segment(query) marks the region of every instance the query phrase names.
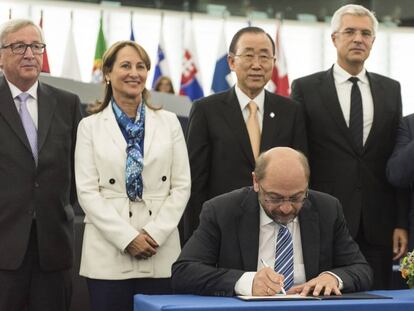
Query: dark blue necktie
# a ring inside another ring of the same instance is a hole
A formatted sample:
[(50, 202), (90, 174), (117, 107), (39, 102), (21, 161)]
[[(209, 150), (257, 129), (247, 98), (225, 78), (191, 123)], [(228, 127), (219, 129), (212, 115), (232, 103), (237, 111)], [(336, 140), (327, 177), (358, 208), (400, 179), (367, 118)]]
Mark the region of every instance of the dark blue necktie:
[(287, 227), (280, 225), (280, 227), (277, 238), (276, 247), (275, 265), (274, 270), (278, 273), (284, 275), (284, 285), (285, 291), (289, 289), (293, 286), (294, 280), (293, 251), (293, 246), (292, 237)]

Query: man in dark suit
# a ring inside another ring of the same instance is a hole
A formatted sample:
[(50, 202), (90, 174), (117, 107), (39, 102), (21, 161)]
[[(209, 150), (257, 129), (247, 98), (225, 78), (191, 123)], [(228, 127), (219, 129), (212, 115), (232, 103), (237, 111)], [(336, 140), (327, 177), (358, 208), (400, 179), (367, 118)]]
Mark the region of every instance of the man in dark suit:
[[(247, 27), (238, 31), (234, 36), (230, 45), (228, 59), (229, 66), (237, 75), (237, 85), (226, 92), (215, 94), (194, 102), (190, 115), (186, 137), (189, 155), (192, 179), (192, 193), (183, 218), (184, 222), (185, 239), (189, 238), (197, 226), (202, 204), (207, 200), (215, 196), (250, 184), (251, 173), (254, 169), (255, 159), (260, 152), (275, 146), (289, 146), (306, 152), (306, 135), (303, 114), (298, 104), (287, 98), (276, 95), (263, 89), (271, 77), (274, 64), (275, 45), (271, 37), (260, 28), (254, 27)], [(251, 112), (250, 104), (257, 108), (257, 112)], [(251, 121), (256, 122), (256, 128), (252, 128)]]
[(400, 187), (409, 191), (409, 202), (406, 203), (409, 207), (409, 216), (408, 220), (409, 224), (409, 238), (408, 247), (411, 252), (414, 248), (414, 190), (413, 192), (414, 181), (414, 114), (410, 114), (402, 119), (401, 123), (398, 129), (395, 147), (391, 157), (388, 161), (387, 168), (387, 176), (390, 183), (396, 187)]
[(295, 80), (292, 84), (292, 97), (303, 105), (306, 117), (309, 148), (309, 158), (312, 174), (310, 188), (328, 193), (338, 198), (343, 205), (345, 215), (351, 232), (374, 271), (374, 289), (389, 289), (393, 255), (398, 260), (407, 250), (407, 215), (406, 207), (399, 203), (399, 198), (394, 188), (387, 182), (385, 174), (386, 163), (394, 147), (396, 132), (402, 112), (400, 84), (396, 81), (386, 77), (365, 71), (364, 62), (368, 57), (374, 41), (378, 23), (374, 15), (364, 7), (357, 5), (347, 5), (337, 10), (332, 19), (332, 40), (337, 50), (337, 62), (331, 69)]
[(49, 86), (38, 81), (38, 77), (42, 67), (42, 55), (45, 47), (40, 27), (28, 20), (10, 20), (3, 25), (0, 31), (0, 65), (3, 70), (4, 76), (0, 78), (0, 256), (0, 310), (16, 311), (27, 310), (68, 310), (71, 297), (71, 280), (73, 260), (73, 229), (74, 213), (71, 205), (76, 200), (73, 171), (73, 156), (77, 126), (80, 119), (80, 101), (76, 95)]
[[(178, 259), (172, 268), (172, 284), (175, 292), (222, 296), (243, 295), (274, 295), (284, 286), (288, 293), (338, 295), (342, 292), (349, 292), (367, 290), (372, 283), (372, 272), (358, 246), (350, 236), (339, 201), (330, 195), (308, 189), (309, 169), (306, 157), (293, 149), (285, 147), (276, 147), (260, 155), (253, 176), (253, 187), (245, 187), (217, 197), (205, 202), (201, 214), (199, 227), (184, 247)], [(276, 268), (285, 260), (283, 254), (291, 254), (293, 270), (293, 287), (288, 289), (288, 273), (283, 273)], [(283, 249), (283, 244), (289, 244), (277, 231), (288, 228), (292, 247), (291, 252)]]

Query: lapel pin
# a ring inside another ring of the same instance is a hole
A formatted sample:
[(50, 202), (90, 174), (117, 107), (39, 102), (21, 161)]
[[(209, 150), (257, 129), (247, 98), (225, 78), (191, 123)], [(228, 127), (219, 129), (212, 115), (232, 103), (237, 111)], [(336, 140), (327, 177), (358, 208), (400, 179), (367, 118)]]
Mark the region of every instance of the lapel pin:
[(275, 113), (273, 112), (272, 112), (269, 114), (270, 118), (274, 118), (275, 117)]

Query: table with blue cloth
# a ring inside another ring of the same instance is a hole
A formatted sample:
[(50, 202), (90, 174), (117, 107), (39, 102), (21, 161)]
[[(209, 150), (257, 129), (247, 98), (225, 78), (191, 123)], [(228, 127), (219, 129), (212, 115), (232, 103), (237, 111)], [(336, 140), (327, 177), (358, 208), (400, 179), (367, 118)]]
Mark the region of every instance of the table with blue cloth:
[(281, 301), (243, 301), (234, 297), (214, 297), (190, 295), (143, 295), (139, 294), (134, 296), (134, 311), (184, 310), (187, 311), (196, 311), (219, 310), (223, 311), (230, 310), (253, 310), (257, 311), (266, 310), (301, 311), (358, 311), (407, 311), (414, 310), (414, 290), (393, 290), (391, 291), (371, 291), (367, 293), (391, 297), (393, 299), (365, 299), (335, 300), (315, 300)]

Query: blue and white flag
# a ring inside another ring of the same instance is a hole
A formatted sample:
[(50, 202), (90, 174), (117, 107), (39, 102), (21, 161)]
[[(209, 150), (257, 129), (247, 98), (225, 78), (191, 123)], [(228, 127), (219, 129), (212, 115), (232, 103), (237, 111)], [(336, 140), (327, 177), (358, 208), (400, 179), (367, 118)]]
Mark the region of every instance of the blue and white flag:
[(225, 27), (223, 22), (223, 27), (219, 41), (218, 53), (213, 78), (211, 89), (214, 93), (220, 92), (229, 89), (232, 83), (231, 71), (227, 61), (227, 52), (225, 36), (225, 31), (224, 33)]
[(131, 17), (131, 27), (130, 25), (131, 30), (130, 37), (130, 41), (135, 41), (135, 39), (133, 27), (133, 22)]
[(153, 80), (152, 84), (152, 88), (154, 88), (156, 83), (160, 76), (169, 76), (169, 70), (165, 52), (165, 45), (163, 37), (163, 17), (161, 17), (161, 24), (159, 42), (157, 52), (157, 61), (155, 67)]
[(192, 30), (192, 25), (189, 26), (191, 27), (187, 27), (187, 34), (185, 42), (184, 49), (182, 68), (181, 82), (180, 89), (180, 95), (185, 95), (189, 97), (191, 101), (193, 101), (205, 95), (201, 86), (201, 82), (198, 63), (197, 59), (197, 55)]
[(132, 10), (130, 13), (130, 41), (135, 41), (135, 39), (133, 27), (133, 16), (134, 14)]

